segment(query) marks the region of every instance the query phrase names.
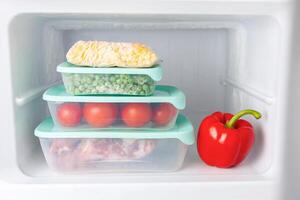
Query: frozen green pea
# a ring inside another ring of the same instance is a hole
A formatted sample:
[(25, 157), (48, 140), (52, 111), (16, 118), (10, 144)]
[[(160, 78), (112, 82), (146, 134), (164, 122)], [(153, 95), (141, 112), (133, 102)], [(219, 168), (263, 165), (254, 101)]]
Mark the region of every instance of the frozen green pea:
[(107, 78), (108, 76), (108, 74), (101, 74), (102, 79), (103, 78)]
[(76, 74), (72, 76), (72, 80), (75, 81), (80, 82), (81, 81), (80, 77)]
[(110, 86), (110, 83), (109, 82), (105, 82), (104, 86)]
[(116, 82), (114, 81), (116, 80), (114, 76), (112, 75), (110, 78), (111, 83), (112, 82)]
[(98, 85), (97, 81), (93, 81), (92, 86), (95, 87)]
[(142, 87), (139, 86), (137, 89), (137, 92), (141, 92), (143, 90)]
[(100, 85), (96, 86), (96, 88), (98, 91), (102, 89)]
[(73, 82), (74, 86), (80, 86), (81, 83), (79, 81), (75, 81)]
[(123, 81), (121, 79), (117, 79), (116, 82), (118, 84), (119, 84)]
[(83, 84), (86, 83), (86, 78), (83, 77), (81, 80), (82, 85)]
[(123, 79), (122, 82), (122, 84), (128, 84), (128, 80), (127, 79)]
[(88, 77), (86, 81), (89, 85), (90, 84), (92, 83), (92, 79)]
[(105, 81), (103, 79), (99, 79), (98, 81), (97, 79), (97, 84), (99, 85), (104, 83)]
[(147, 86), (146, 84), (142, 86), (143, 90), (147, 91), (148, 90), (149, 90), (148, 84)]
[(129, 80), (128, 78), (128, 83), (131, 84), (135, 81), (131, 78)]
[(132, 91), (136, 91), (137, 90), (137, 86), (135, 85), (134, 84), (131, 88)]
[(84, 86), (82, 85), (80, 85), (78, 89), (81, 91), (84, 91)]
[(74, 91), (75, 94), (80, 94), (80, 91), (77, 87)]
[(120, 78), (122, 79), (126, 76), (124, 74), (120, 74)]
[(119, 85), (115, 85), (112, 89), (116, 90), (116, 91), (120, 90), (121, 86)]

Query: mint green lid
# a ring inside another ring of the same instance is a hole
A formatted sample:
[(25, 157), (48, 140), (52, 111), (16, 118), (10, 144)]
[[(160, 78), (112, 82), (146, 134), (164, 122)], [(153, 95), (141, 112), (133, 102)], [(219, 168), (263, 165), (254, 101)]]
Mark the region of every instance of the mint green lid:
[(125, 130), (127, 129), (121, 130), (113, 130), (107, 129), (99, 131), (63, 131), (58, 128), (54, 127), (53, 121), (51, 117), (46, 118), (34, 131), (35, 136), (42, 138), (118, 138), (125, 139), (123, 138), (136, 139), (167, 139), (174, 138), (178, 139), (182, 142), (187, 145), (192, 145), (195, 141), (194, 131), (193, 127), (191, 123), (184, 115), (180, 114), (177, 119), (176, 124), (172, 129), (161, 131), (163, 130)]
[(52, 87), (45, 91), (43, 95), (43, 99), (47, 101), (64, 102), (101, 102), (124, 103), (132, 102), (149, 103), (159, 103), (164, 102), (173, 104), (176, 108), (180, 110), (185, 108), (185, 97), (184, 93), (175, 87), (171, 86), (161, 85), (157, 85), (155, 88), (154, 94), (151, 96), (94, 96), (74, 96), (66, 93), (64, 85), (57, 85)]
[(143, 75), (147, 75), (151, 77), (154, 81), (160, 81), (162, 78), (162, 68), (160, 65), (156, 65), (152, 67), (146, 68), (131, 68), (111, 67), (85, 67), (72, 64), (68, 62), (63, 62), (57, 66), (57, 72), (66, 73), (74, 73), (83, 74), (81, 73), (90, 74), (130, 74)]

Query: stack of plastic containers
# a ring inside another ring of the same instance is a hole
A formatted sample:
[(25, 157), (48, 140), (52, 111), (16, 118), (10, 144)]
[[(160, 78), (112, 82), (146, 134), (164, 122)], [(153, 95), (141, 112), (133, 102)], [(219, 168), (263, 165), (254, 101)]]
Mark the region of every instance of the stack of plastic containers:
[(49, 166), (55, 170), (67, 172), (82, 171), (90, 171), (101, 172), (110, 171), (123, 172), (140, 171), (144, 172), (151, 171), (172, 171), (181, 167), (188, 147), (194, 143), (193, 127), (187, 118), (178, 112), (185, 108), (185, 95), (175, 87), (155, 85), (162, 77), (162, 69), (160, 64), (145, 68), (95, 67), (79, 66), (66, 62), (57, 66), (57, 71), (62, 73), (64, 85), (60, 85), (50, 88), (44, 93), (43, 97), (48, 103), (51, 116), (43, 121), (35, 130), (35, 135), (39, 137), (43, 152)]

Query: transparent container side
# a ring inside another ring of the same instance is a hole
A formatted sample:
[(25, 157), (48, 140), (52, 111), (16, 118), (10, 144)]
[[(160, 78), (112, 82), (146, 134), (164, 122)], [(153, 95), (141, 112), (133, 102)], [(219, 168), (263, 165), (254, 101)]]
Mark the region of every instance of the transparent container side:
[(51, 116), (54, 122), (55, 126), (60, 128), (64, 131), (83, 131), (103, 129), (122, 130), (126, 129), (139, 130), (167, 130), (173, 128), (175, 125), (179, 110), (169, 103), (96, 103), (64, 102), (57, 102), (49, 101), (48, 104)]
[(63, 80), (66, 90), (66, 92), (72, 95), (131, 95), (148, 96), (153, 94), (155, 89), (156, 82), (148, 75), (126, 74), (94, 74), (66, 73), (62, 73)]
[(85, 172), (152, 172), (173, 171), (177, 170), (182, 166), (187, 150), (187, 146), (177, 139), (62, 139), (40, 138), (40, 141), (43, 152), (49, 167), (57, 171), (68, 173)]

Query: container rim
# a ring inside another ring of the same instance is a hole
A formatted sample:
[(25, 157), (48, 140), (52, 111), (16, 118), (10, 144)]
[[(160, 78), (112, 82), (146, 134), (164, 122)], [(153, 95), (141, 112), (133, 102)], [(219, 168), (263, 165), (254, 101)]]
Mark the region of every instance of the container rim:
[(80, 66), (72, 64), (68, 62), (63, 62), (57, 66), (57, 72), (64, 73), (68, 73), (89, 74), (122, 74), (143, 75), (147, 75), (153, 79), (155, 81), (160, 81), (162, 78), (162, 68), (160, 64), (157, 64), (152, 67), (142, 68), (135, 68), (115, 67), (92, 67)]
[(185, 108), (186, 102), (184, 93), (180, 90), (175, 87), (171, 86), (163, 85), (159, 85), (155, 86), (155, 90), (153, 95), (149, 96), (134, 96), (112, 95), (114, 96), (108, 95), (100, 95), (80, 96), (76, 96), (68, 94), (65, 89), (64, 85), (56, 85), (46, 90), (43, 95), (43, 99), (47, 101), (62, 102), (98, 102), (121, 103), (132, 103), (130, 102), (139, 103), (169, 103), (176, 107), (177, 109), (181, 110)]
[(139, 129), (133, 130), (119, 130), (107, 129), (99, 131), (100, 130), (92, 131), (64, 131), (55, 126), (51, 117), (46, 118), (34, 131), (35, 136), (42, 138), (93, 138), (114, 138), (125, 139), (123, 138), (132, 139), (177, 139), (187, 145), (192, 145), (195, 141), (194, 129), (190, 121), (183, 115), (179, 114), (176, 121), (176, 125), (172, 128), (168, 130), (137, 130)]

